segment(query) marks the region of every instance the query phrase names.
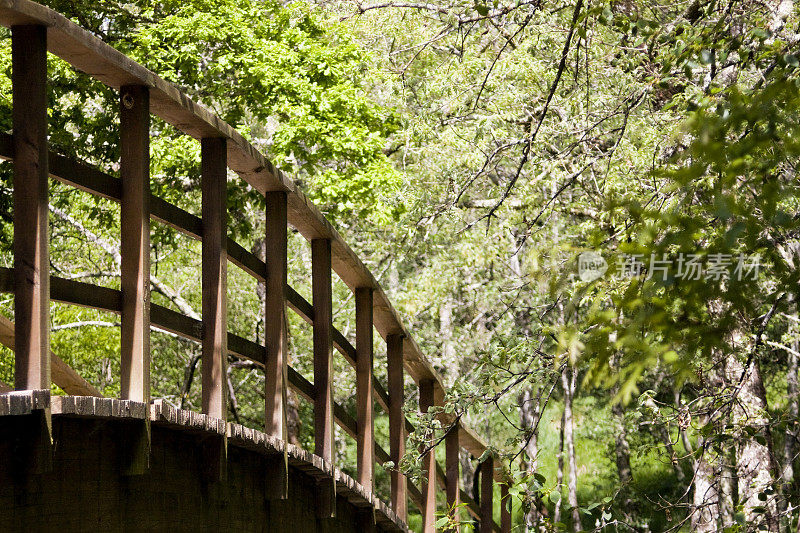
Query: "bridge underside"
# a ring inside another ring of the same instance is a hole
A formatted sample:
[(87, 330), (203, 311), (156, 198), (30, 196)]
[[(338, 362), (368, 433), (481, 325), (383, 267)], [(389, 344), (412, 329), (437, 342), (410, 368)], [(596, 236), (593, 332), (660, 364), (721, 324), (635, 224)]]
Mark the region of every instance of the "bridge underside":
[[(380, 501), (365, 493), (353, 480), (338, 472), (334, 518), (320, 518), (320, 509), (325, 509), (325, 486), (331, 487), (333, 478), (317, 457), (290, 445), (282, 451), (265, 434), (230, 424), (213, 426), (218, 421), (160, 404), (148, 406), (104, 398), (52, 397), (52, 449), (47, 432), (47, 407), (29, 403), (28, 410), (0, 405), (0, 435), (0, 531), (48, 530), (63, 533), (75, 531), (217, 531), (310, 532), (401, 531), (407, 529)], [(148, 431), (150, 452), (147, 466)]]

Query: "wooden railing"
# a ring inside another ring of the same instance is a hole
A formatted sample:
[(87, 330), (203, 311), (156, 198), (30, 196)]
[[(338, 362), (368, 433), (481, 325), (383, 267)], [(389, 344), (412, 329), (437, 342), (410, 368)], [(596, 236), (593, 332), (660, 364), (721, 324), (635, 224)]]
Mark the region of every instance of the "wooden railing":
[[(443, 403), (443, 382), (423, 354), (375, 278), (326, 219), (292, 182), (234, 129), (173, 86), (48, 8), (26, 0), (0, 0), (0, 23), (12, 30), (13, 135), (0, 134), (0, 157), (14, 161), (14, 268), (0, 270), (0, 290), (15, 293), (15, 390), (50, 390), (49, 301), (54, 300), (120, 314), (121, 318), (121, 400), (150, 401), (150, 326), (202, 343), (202, 413), (226, 420), (225, 368), (229, 354), (257, 363), (265, 371), (265, 433), (287, 440), (286, 393), (289, 386), (314, 405), (314, 453), (328, 465), (334, 465), (334, 422), (357, 441), (357, 481), (371, 493), (374, 482), (374, 462), (399, 464), (405, 452), (406, 437), (415, 427), (403, 415), (405, 371), (418, 385), (420, 412)], [(120, 179), (72, 159), (47, 150), (47, 55), (48, 51), (120, 92)], [(48, 215), (48, 177), (121, 204), (121, 290), (117, 290), (49, 276)], [(448, 431), (445, 437), (446, 463), (444, 471), (436, 462), (433, 447), (423, 457), (423, 487), (415, 488), (397, 468), (391, 469), (391, 507), (399, 518), (406, 521), (408, 497), (421, 510), (425, 532), (434, 530), (437, 485), (446, 490), (448, 507), (464, 502), (482, 531), (510, 531), (510, 512), (502, 505), (500, 527), (493, 520), (493, 482), (500, 481), (502, 498), (508, 499), (507, 487), (484, 443), (469, 428), (441, 414)], [(157, 220), (202, 243), (202, 321), (150, 302), (150, 219)], [(150, 194), (149, 142), (151, 114), (157, 116), (201, 142), (202, 218)], [(226, 175), (229, 168), (266, 197), (266, 262), (246, 250), (226, 235)], [(265, 347), (227, 331), (227, 264), (229, 260), (266, 286)], [(287, 284), (287, 225), (293, 226), (312, 244), (312, 304)], [(313, 327), (313, 384), (287, 364), (286, 306)], [(332, 271), (355, 293), (356, 346), (332, 325)], [(356, 417), (333, 400), (332, 348), (338, 350), (356, 371)], [(459, 487), (459, 452), (462, 447), (481, 461), (471, 497)], [(373, 326), (386, 341), (388, 381), (385, 389), (373, 373)], [(374, 400), (389, 414), (389, 452), (374, 441)], [(321, 513), (329, 515), (335, 511), (335, 482), (323, 488)]]

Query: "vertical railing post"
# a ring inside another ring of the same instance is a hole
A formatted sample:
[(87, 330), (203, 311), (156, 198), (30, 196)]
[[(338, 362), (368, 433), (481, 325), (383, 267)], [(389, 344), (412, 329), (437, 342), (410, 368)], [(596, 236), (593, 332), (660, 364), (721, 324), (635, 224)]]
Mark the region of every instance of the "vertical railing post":
[(266, 268), (265, 299), (266, 386), (265, 397), (266, 433), (288, 441), (286, 413), (287, 359), (286, 303), (287, 267), (287, 195), (283, 190), (265, 193), (266, 205), (266, 229), (265, 250)]
[(512, 519), (512, 511), (511, 507), (512, 503), (509, 493), (509, 481), (504, 481), (501, 485), (501, 533), (510, 533), (512, 525), (511, 521)]
[[(121, 398), (148, 404), (150, 399), (150, 246), (149, 201), (150, 192), (149, 155), (149, 89), (144, 86), (123, 86), (120, 90), (120, 169), (122, 190), (121, 199), (121, 282), (122, 301), (121, 322)], [(123, 472), (132, 475), (144, 473), (149, 467), (150, 441), (149, 409), (142, 423), (128, 429), (123, 439), (125, 449)]]
[(369, 491), (373, 491), (374, 445), (373, 432), (373, 385), (372, 381), (374, 356), (373, 349), (373, 292), (371, 288), (356, 288), (355, 297), (356, 325), (356, 349), (357, 353), (356, 368), (357, 424), (357, 472), (358, 482)]
[(472, 521), (473, 525), (473, 531), (477, 532), (481, 530), (481, 509), (480, 505), (481, 501), (481, 480), (483, 476), (482, 468), (484, 463), (478, 463), (475, 469), (472, 481), (472, 497), (474, 502), (478, 507), (478, 518), (476, 518)]
[(494, 524), (493, 517), (493, 486), (494, 462), (493, 458), (490, 454), (484, 460), (481, 465), (480, 488), (480, 533), (492, 533)]
[(15, 339), (15, 386), (16, 390), (50, 389), (49, 320), (48, 170), (47, 131), (47, 29), (43, 26), (12, 26), (12, 70), (14, 169), (13, 203), (14, 207), (14, 243)]
[[(202, 344), (202, 413), (225, 421), (227, 416), (227, 211), (226, 199), (227, 185), (227, 143), (225, 138), (203, 138), (201, 144), (202, 228), (202, 319), (203, 323)], [(219, 438), (209, 439), (204, 447), (205, 457), (205, 473), (209, 479), (218, 480), (225, 477), (227, 458), (226, 435)]]
[(227, 340), (227, 233), (226, 185), (227, 179), (226, 139), (222, 138), (207, 138), (201, 140), (202, 220), (202, 318), (203, 324), (202, 347), (202, 413), (225, 420), (227, 412), (226, 392)]
[[(314, 411), (315, 419), (315, 454), (321, 457), (327, 465), (335, 469), (334, 461), (333, 413), (332, 360), (332, 288), (331, 265), (331, 241), (327, 239), (312, 239), (312, 294), (314, 314), (313, 325), (314, 385), (315, 391)], [(335, 516), (335, 480), (325, 481), (320, 486), (318, 516), (323, 518)]]
[(149, 89), (143, 86), (126, 86), (121, 88), (121, 128), (120, 138), (122, 191), (121, 206), (121, 278), (122, 300), (121, 327), (121, 399), (149, 403), (149, 378), (150, 364), (149, 341), (150, 264), (149, 203), (150, 184), (149, 175)]
[[(422, 485), (422, 497), (423, 507), (422, 511), (423, 519), (423, 533), (433, 533), (435, 529), (434, 525), (436, 520), (435, 516), (436, 508), (436, 468), (435, 449), (432, 448), (427, 450), (423, 455), (422, 462), (422, 470), (424, 479)], [(435, 382), (431, 379), (424, 379), (419, 381), (419, 405), (421, 413), (427, 413), (434, 404), (434, 390)], [(429, 440), (421, 446), (422, 450), (426, 449), (433, 445), (433, 435)]]
[[(460, 480), (459, 453), (460, 449), (459, 442), (459, 424), (457, 420), (449, 430), (445, 438), (445, 451), (446, 455), (445, 460), (446, 488), (447, 504), (451, 519), (457, 523), (459, 516), (458, 508), (459, 502), (459, 486)], [(460, 531), (460, 527), (456, 526), (455, 531)]]
[(406, 435), (405, 418), (403, 410), (404, 398), (403, 336), (399, 334), (391, 334), (386, 337), (387, 349), (387, 375), (389, 403), (390, 460), (394, 463), (394, 468), (391, 472), (391, 504), (396, 515), (405, 522), (407, 518), (407, 483), (406, 476), (401, 473), (399, 469), (401, 460), (405, 453), (405, 445)]
[[(265, 343), (266, 347), (265, 362), (265, 432), (287, 443), (288, 433), (286, 412), (288, 375), (286, 298), (287, 276), (287, 193), (282, 191), (265, 192), (266, 210), (265, 260), (266, 265), (265, 280)], [(266, 458), (267, 499), (286, 499), (288, 495), (288, 457), (285, 452)]]

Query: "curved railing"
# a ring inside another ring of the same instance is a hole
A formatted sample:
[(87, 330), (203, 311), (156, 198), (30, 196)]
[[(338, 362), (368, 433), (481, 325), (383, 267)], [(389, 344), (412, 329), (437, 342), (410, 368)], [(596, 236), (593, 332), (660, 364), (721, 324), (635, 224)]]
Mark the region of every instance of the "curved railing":
[[(150, 399), (149, 364), (149, 329), (151, 325), (202, 343), (202, 413), (225, 422), (227, 410), (224, 377), (228, 352), (265, 368), (265, 433), (286, 441), (286, 387), (290, 387), (314, 405), (315, 451), (323, 465), (334, 468), (333, 423), (337, 424), (357, 442), (357, 481), (371, 494), (374, 462), (398, 464), (404, 453), (407, 434), (415, 429), (402, 412), (404, 400), (403, 373), (407, 372), (418, 386), (421, 412), (444, 402), (443, 382), (423, 354), (375, 278), (331, 224), (291, 181), (232, 127), (167, 82), (50, 9), (26, 0), (0, 0), (0, 23), (12, 29), (13, 135), (0, 134), (0, 157), (14, 161), (14, 269), (0, 269), (0, 290), (15, 293), (15, 390), (50, 390), (49, 299), (120, 314), (121, 318), (121, 399), (147, 403)], [(446, 491), (450, 509), (461, 500), (480, 525), (480, 531), (511, 530), (508, 505), (501, 505), (501, 528), (493, 521), (493, 481), (504, 481), (481, 439), (465, 425), (441, 414), (448, 434), (431, 442), (423, 459), (423, 474), (437, 482), (415, 487), (396, 468), (391, 470), (391, 508), (400, 520), (406, 521), (408, 497), (421, 510), (424, 531), (434, 531), (437, 485)], [(121, 203), (121, 291), (49, 276), (47, 176), (87, 192)], [(120, 93), (120, 179), (47, 149), (47, 50)], [(150, 302), (149, 219), (159, 221), (202, 243), (202, 321)], [(149, 193), (149, 121), (153, 114), (202, 143), (202, 218), (191, 214)], [(266, 198), (266, 263), (226, 236), (226, 175), (228, 167)], [(266, 285), (265, 346), (226, 331), (226, 265), (228, 260)], [(297, 229), (312, 244), (312, 304), (287, 284), (287, 224)], [(314, 384), (287, 364), (286, 306), (313, 327)], [(332, 325), (332, 270), (356, 295), (356, 346)], [(356, 371), (356, 418), (333, 401), (331, 361), (334, 346)], [(459, 488), (459, 448), (482, 460), (471, 497)], [(373, 374), (373, 326), (387, 342), (388, 383), (385, 389)], [(373, 440), (374, 400), (389, 414), (389, 452)], [(446, 469), (437, 465), (433, 449), (440, 440), (446, 444)], [(507, 498), (507, 486), (501, 482), (501, 497)], [(327, 493), (335, 495), (335, 482)]]

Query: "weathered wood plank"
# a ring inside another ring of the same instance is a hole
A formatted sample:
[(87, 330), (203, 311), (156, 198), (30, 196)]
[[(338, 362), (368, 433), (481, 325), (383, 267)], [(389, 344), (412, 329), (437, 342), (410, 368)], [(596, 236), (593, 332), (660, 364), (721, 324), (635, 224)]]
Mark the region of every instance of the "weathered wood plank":
[[(102, 397), (101, 392), (80, 376), (77, 372), (54, 353), (50, 351), (50, 361), (52, 381), (68, 394), (83, 396), (93, 396)], [(0, 343), (13, 350), (15, 349), (15, 327), (14, 323), (1, 314), (0, 317)], [(1, 388), (0, 392), (7, 392)]]
[(326, 239), (315, 239), (312, 243), (312, 284), (314, 315), (313, 340), (314, 364), (315, 412), (315, 454), (332, 463), (334, 449), (333, 434), (333, 395), (331, 366), (332, 360), (332, 341), (331, 337), (332, 321), (332, 312), (331, 257), (330, 241)]
[(149, 316), (150, 298), (150, 250), (149, 211), (150, 184), (149, 167), (149, 128), (150, 120), (149, 89), (144, 86), (123, 86), (120, 93), (120, 139), (122, 191), (121, 212), (121, 287), (122, 294), (121, 339), (121, 398), (148, 403), (149, 399), (150, 369), (149, 336), (150, 320)]
[(512, 527), (512, 500), (509, 494), (509, 487), (508, 482), (503, 482), (501, 485), (501, 520), (500, 529), (501, 533), (511, 533)]
[(286, 194), (280, 191), (266, 193), (266, 254), (265, 341), (266, 346), (265, 375), (265, 432), (288, 440), (286, 411), (287, 395), (287, 328), (286, 305), (287, 270), (287, 245)]
[[(460, 447), (458, 438), (459, 434), (458, 428), (459, 424), (455, 423), (449, 430), (445, 438), (445, 462), (447, 507), (451, 517), (457, 524), (459, 518), (458, 514), (460, 489), (460, 468), (459, 453)], [(456, 531), (461, 531), (457, 525)]]
[(493, 456), (489, 455), (482, 463), (480, 469), (480, 499), (479, 503), (480, 509), (480, 533), (493, 533), (494, 526), (493, 513), (493, 504), (494, 462)]
[[(313, 352), (314, 380), (315, 454), (327, 463), (334, 465), (333, 403), (332, 362), (332, 294), (331, 263), (331, 242), (327, 239), (314, 239), (312, 243), (312, 293), (314, 313), (313, 330)], [(336, 505), (335, 484), (324, 483), (318, 486), (318, 496), (320, 504), (317, 511), (319, 518), (335, 517)]]
[(45, 27), (36, 25), (12, 26), (12, 66), (14, 177), (13, 199), (14, 211), (14, 253), (15, 321), (19, 326), (15, 331), (15, 388), (19, 390), (50, 389), (49, 326), (48, 168), (47, 145), (47, 35)]
[[(423, 507), (421, 511), (423, 519), (423, 533), (434, 533), (435, 529), (434, 525), (436, 520), (436, 467), (435, 454), (433, 449), (424, 451), (433, 444), (433, 436), (431, 436), (430, 442), (421, 445), (421, 452), (425, 451), (422, 458), (423, 484), (422, 489)], [(427, 413), (430, 408), (434, 406), (434, 381), (429, 379), (419, 381), (419, 404), (420, 412)]]
[(387, 373), (389, 404), (388, 412), (389, 418), (390, 448), (390, 459), (394, 464), (394, 468), (391, 472), (391, 498), (392, 508), (397, 516), (403, 521), (407, 521), (407, 483), (406, 476), (399, 471), (400, 460), (405, 455), (405, 442), (406, 438), (405, 417), (403, 411), (404, 397), (403, 348), (404, 338), (400, 334), (387, 336)]
[(373, 321), (372, 288), (358, 288), (355, 295), (356, 331), (356, 348), (357, 352), (356, 367), (356, 397), (358, 433), (356, 438), (357, 450), (357, 481), (369, 491), (373, 491), (374, 447), (373, 424), (374, 408), (372, 379), (373, 375)]
[[(202, 311), (203, 327), (202, 350), (202, 413), (225, 421), (227, 413), (227, 282), (227, 208), (226, 199), (227, 183), (226, 140), (222, 138), (206, 138), (201, 141), (201, 170), (203, 237), (202, 242)], [(212, 460), (219, 460), (218, 455), (225, 452), (215, 444), (210, 451)]]

